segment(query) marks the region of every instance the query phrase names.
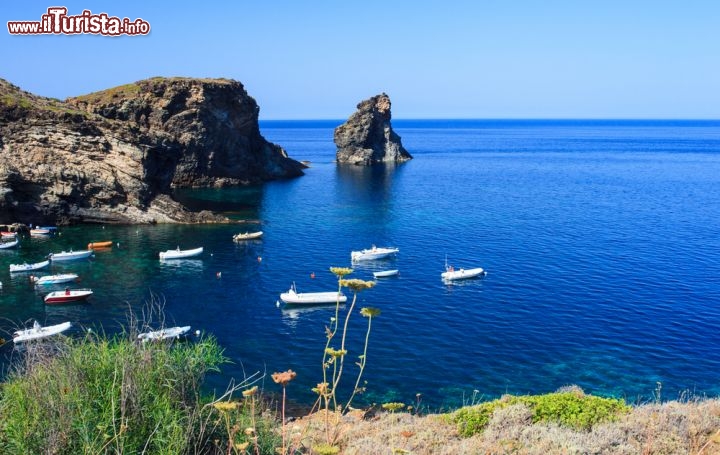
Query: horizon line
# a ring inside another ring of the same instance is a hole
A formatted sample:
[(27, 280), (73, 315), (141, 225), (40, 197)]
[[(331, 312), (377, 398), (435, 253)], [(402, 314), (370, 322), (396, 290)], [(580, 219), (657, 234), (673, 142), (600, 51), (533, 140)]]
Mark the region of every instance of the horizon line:
[[(719, 122), (720, 118), (712, 118), (672, 117), (397, 117), (390, 120), (407, 121), (685, 121), (708, 122)], [(265, 119), (259, 118), (258, 121), (338, 121), (345, 122), (349, 118), (267, 118)]]

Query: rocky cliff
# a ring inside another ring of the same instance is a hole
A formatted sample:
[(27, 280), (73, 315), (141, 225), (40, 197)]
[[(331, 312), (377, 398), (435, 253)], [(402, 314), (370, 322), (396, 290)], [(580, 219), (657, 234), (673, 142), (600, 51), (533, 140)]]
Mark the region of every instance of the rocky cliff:
[(406, 161), (413, 158), (402, 145), (400, 137), (391, 128), (391, 103), (387, 94), (383, 93), (358, 103), (357, 109), (344, 124), (337, 127), (334, 132), (334, 139), (337, 149), (336, 155), (338, 163), (347, 163), (359, 165), (368, 165), (377, 163), (398, 162)]
[(259, 132), (257, 104), (237, 81), (220, 79), (154, 78), (63, 101), (36, 96), (0, 79), (0, 212), (0, 222), (16, 221), (37, 224), (73, 222), (125, 223), (182, 222), (203, 222), (224, 221), (222, 217), (206, 212), (192, 213), (172, 198), (172, 189), (186, 187), (217, 187), (258, 183), (273, 179), (300, 176), (304, 166), (288, 157), (282, 148), (265, 140)]

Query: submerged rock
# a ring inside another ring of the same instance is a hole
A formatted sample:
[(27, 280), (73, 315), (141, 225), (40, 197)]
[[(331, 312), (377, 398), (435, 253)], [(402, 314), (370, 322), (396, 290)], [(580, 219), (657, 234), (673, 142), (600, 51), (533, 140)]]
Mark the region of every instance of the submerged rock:
[(273, 179), (301, 176), (304, 165), (288, 157), (282, 148), (265, 140), (259, 132), (257, 103), (247, 93), (240, 82), (223, 79), (153, 78), (62, 101), (36, 96), (0, 79), (0, 149), (4, 158), (0, 165), (0, 222), (21, 221), (36, 223), (90, 222), (107, 223), (214, 222), (226, 219), (209, 212), (191, 212), (172, 197), (173, 188), (218, 187), (259, 183)]
[(391, 126), (391, 103), (387, 94), (383, 93), (358, 103), (357, 109), (344, 124), (337, 127), (334, 132), (334, 141), (337, 147), (336, 158), (339, 163), (347, 163), (359, 165), (369, 165), (379, 163), (390, 163), (403, 162), (413, 158), (402, 145), (400, 136), (395, 133)]

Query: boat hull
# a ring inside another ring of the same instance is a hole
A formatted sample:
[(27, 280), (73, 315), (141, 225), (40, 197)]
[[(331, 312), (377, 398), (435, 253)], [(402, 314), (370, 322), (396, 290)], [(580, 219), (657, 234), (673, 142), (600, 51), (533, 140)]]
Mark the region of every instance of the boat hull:
[(164, 252), (160, 252), (159, 255), (160, 260), (177, 259), (181, 259), (193, 257), (198, 256), (203, 253), (204, 248), (202, 247), (189, 250), (178, 250), (180, 249), (172, 250), (168, 250)]
[(83, 290), (57, 291), (49, 293), (44, 299), (45, 304), (52, 305), (59, 305), (82, 302), (88, 299), (93, 293), (90, 289), (85, 289)]

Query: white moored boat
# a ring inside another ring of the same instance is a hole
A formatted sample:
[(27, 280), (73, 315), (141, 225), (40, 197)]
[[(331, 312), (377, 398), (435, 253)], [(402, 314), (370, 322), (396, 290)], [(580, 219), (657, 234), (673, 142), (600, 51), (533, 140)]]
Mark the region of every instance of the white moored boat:
[(55, 325), (42, 327), (37, 321), (35, 321), (33, 327), (29, 329), (19, 330), (15, 332), (14, 331), (13, 340), (16, 343), (42, 338), (61, 333), (69, 329), (73, 325), (69, 322), (66, 322)]
[(446, 272), (441, 273), (441, 278), (446, 281), (450, 281), (466, 279), (477, 277), (485, 274), (486, 273), (483, 268), (479, 268), (465, 269), (461, 268), (459, 269), (455, 269), (451, 266), (446, 268)]
[(29, 264), (28, 263), (20, 264), (10, 264), (9, 269), (10, 272), (23, 272), (37, 270), (46, 267), (50, 264), (50, 260), (46, 260), (41, 262)]
[(142, 340), (144, 342), (154, 340), (164, 340), (176, 338), (183, 336), (189, 332), (192, 326), (184, 326), (182, 327), (174, 327), (161, 329), (161, 330), (145, 332), (138, 335), (138, 339)]
[(79, 275), (71, 273), (67, 273), (65, 274), (49, 275), (38, 277), (30, 275), (30, 277), (33, 282), (38, 285), (56, 284), (69, 282), (77, 279)]
[(389, 270), (379, 271), (373, 272), (373, 276), (376, 278), (389, 277), (398, 275), (399, 271), (400, 270), (394, 269), (393, 270)]
[(93, 250), (89, 250), (73, 251), (72, 250), (68, 252), (63, 251), (59, 253), (50, 253), (49, 257), (51, 261), (67, 261), (88, 258), (93, 254)]
[(280, 299), (287, 304), (310, 304), (343, 303), (347, 301), (347, 297), (341, 292), (334, 291), (328, 292), (297, 293), (294, 283), (287, 292), (280, 294)]
[(18, 245), (19, 244), (19, 240), (16, 236), (15, 239), (10, 241), (4, 242), (0, 242), (0, 249), (3, 249), (12, 248)]
[(197, 256), (203, 253), (203, 247), (187, 250), (180, 250), (179, 247), (174, 250), (168, 250), (164, 252), (160, 252), (159, 255), (160, 260), (173, 259), (179, 259), (188, 258), (192, 257)]
[(357, 261), (372, 260), (381, 259), (395, 254), (400, 251), (398, 248), (390, 247), (377, 247), (373, 245), (370, 249), (365, 249), (358, 251), (351, 251), (351, 259), (353, 262)]
[(262, 231), (256, 231), (258, 232), (253, 232), (239, 233), (233, 236), (233, 240), (235, 241), (239, 241), (257, 239), (261, 237), (262, 237), (263, 233)]
[(52, 230), (48, 228), (41, 228), (37, 227), (39, 228), (34, 228), (29, 231), (31, 236), (49, 236), (52, 234)]

